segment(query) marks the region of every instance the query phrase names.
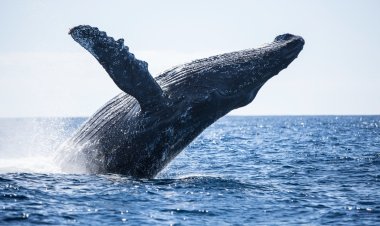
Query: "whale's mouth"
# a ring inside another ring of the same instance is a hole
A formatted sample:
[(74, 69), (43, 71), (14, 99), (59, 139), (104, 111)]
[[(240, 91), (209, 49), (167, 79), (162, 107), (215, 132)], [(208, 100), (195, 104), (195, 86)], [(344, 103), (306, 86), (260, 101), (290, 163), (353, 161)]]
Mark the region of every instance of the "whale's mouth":
[(293, 59), (297, 58), (303, 47), (301, 46), (302, 47), (298, 47), (300, 46), (296, 47), (288, 51), (286, 55), (283, 57), (287, 60), (295, 60)]

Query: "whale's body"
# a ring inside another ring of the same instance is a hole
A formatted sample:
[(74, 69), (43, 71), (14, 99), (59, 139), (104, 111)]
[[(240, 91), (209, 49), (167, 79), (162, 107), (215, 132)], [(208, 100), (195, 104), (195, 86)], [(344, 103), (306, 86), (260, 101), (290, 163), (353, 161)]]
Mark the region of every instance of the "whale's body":
[(65, 170), (76, 172), (82, 170), (91, 173), (117, 173), (140, 178), (152, 178), (161, 170), (206, 128), (218, 119), (232, 110), (249, 104), (265, 82), (285, 68), (296, 58), (303, 47), (304, 42), (302, 38), (288, 34), (278, 36), (275, 41), (263, 47), (224, 54), (203, 59), (175, 67), (163, 73), (154, 79), (149, 72), (146, 63), (135, 58), (123, 44), (123, 40), (115, 40), (97, 29), (89, 26), (79, 26), (69, 30), (72, 37), (92, 54), (102, 65), (120, 89), (124, 92), (113, 98), (84, 123), (74, 136), (67, 141), (61, 146), (62, 152), (58, 159)]

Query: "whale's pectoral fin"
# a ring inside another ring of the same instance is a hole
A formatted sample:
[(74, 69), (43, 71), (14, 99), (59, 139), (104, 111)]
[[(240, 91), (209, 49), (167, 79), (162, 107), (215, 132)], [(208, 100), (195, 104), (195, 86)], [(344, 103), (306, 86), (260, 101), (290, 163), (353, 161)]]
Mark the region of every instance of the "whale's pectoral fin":
[(148, 64), (145, 62), (135, 58), (134, 54), (130, 53), (128, 47), (124, 45), (124, 40), (120, 39), (116, 41), (111, 37), (108, 37), (106, 33), (88, 25), (81, 25), (71, 29), (69, 33), (75, 41), (87, 50), (97, 59), (120, 89), (136, 98), (139, 102), (142, 109), (149, 106), (153, 103), (159, 103), (162, 96), (162, 90), (155, 80), (148, 71)]

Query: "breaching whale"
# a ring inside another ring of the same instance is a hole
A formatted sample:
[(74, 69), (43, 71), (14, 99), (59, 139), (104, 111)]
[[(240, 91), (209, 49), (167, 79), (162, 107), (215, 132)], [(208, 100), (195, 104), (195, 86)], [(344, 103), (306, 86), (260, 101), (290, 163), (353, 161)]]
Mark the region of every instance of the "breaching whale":
[(232, 110), (249, 104), (254, 98), (265, 82), (285, 68), (296, 58), (303, 47), (304, 41), (302, 37), (289, 34), (277, 36), (273, 42), (259, 48), (228, 53), (198, 60), (174, 67), (153, 78), (149, 72), (147, 63), (137, 59), (124, 44), (124, 39), (115, 40), (97, 28), (86, 25), (81, 25), (71, 29), (69, 33), (73, 39), (92, 54), (98, 61), (116, 84), (123, 92), (112, 99), (107, 103), (83, 124), (76, 133), (61, 146), (57, 159), (63, 170), (70, 172), (105, 173), (113, 173), (122, 174), (138, 178), (152, 178), (159, 172), (193, 140), (207, 127)]

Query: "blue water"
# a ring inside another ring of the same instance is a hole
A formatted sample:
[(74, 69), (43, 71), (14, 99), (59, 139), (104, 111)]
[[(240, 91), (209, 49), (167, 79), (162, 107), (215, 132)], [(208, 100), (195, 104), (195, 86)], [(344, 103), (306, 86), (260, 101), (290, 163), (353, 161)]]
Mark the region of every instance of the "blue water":
[(0, 225), (44, 224), (119, 225), (123, 223), (135, 225), (167, 224), (202, 225), (228, 225), (232, 224), (255, 225), (299, 224), (312, 225), (380, 225), (380, 116), (310, 117), (295, 116), (291, 117), (225, 117), (206, 130), (154, 180), (138, 180), (119, 175), (70, 175), (61, 173), (49, 159), (55, 147), (73, 132), (83, 122), (83, 118), (65, 119), (0, 119), (0, 210)]

